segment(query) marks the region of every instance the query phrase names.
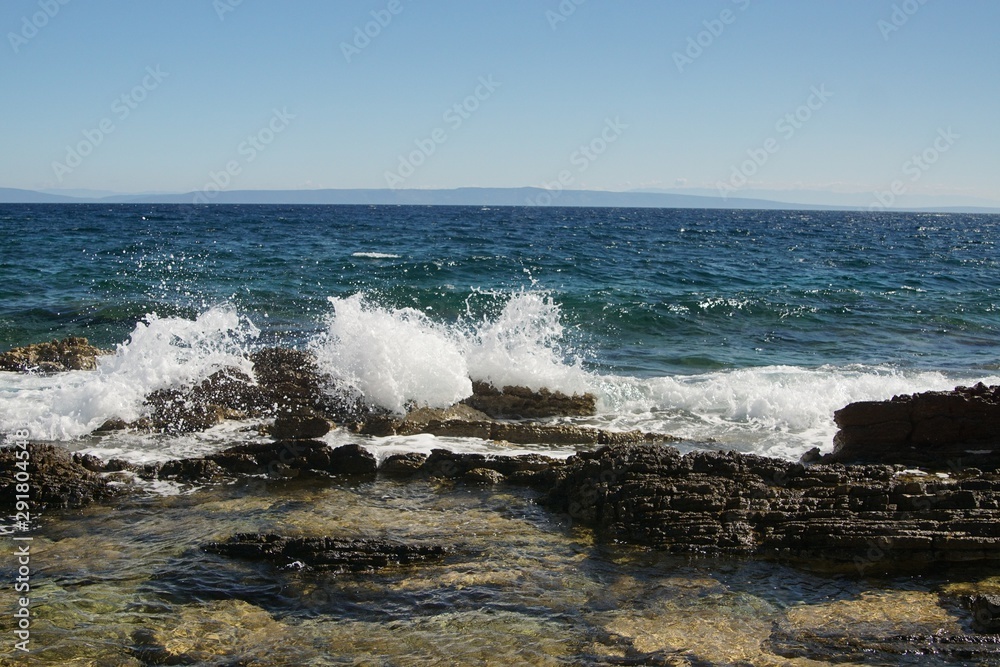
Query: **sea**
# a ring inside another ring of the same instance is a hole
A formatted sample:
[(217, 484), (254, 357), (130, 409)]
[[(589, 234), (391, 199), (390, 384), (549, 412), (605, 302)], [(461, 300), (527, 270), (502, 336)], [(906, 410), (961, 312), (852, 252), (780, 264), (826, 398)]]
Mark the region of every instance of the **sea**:
[[(230, 421), (198, 434), (93, 433), (107, 418), (140, 418), (152, 390), (190, 385), (227, 366), (250, 370), (249, 352), (274, 345), (308, 350), (337, 383), (389, 411), (451, 404), (469, 395), (472, 380), (595, 394), (599, 412), (592, 417), (555, 420), (617, 430), (638, 429), (681, 436), (680, 449), (738, 450), (795, 460), (811, 448), (832, 449), (835, 411), (851, 402), (980, 382), (1000, 384), (1000, 216), (952, 214), (555, 208), (93, 205), (0, 205), (0, 350), (77, 335), (108, 351), (95, 370), (44, 375), (0, 372), (0, 433), (30, 432), (30, 440), (138, 463), (201, 455), (260, 439), (256, 424)], [(569, 516), (544, 509), (539, 491), (506, 485), (480, 487), (434, 479), (253, 478), (196, 486), (111, 473), (108, 482), (130, 488), (119, 500), (76, 509), (29, 511), (0, 525), (0, 665), (540, 665), (932, 665), (998, 664), (997, 646), (974, 633), (963, 595), (1000, 592), (995, 568), (974, 564), (911, 574), (879, 571), (865, 558), (829, 572), (824, 564), (666, 553), (605, 540)], [(347, 574), (250, 562), (207, 553), (205, 545), (242, 533), (383, 540), (449, 548), (445, 561)], [(363, 437), (339, 427), (323, 437), (330, 445), (357, 442), (380, 457), (407, 451), (573, 454), (570, 448), (433, 437)], [(871, 541), (871, 558), (881, 559), (893, 545)]]
[[(27, 427), (35, 440), (59, 442), (74, 450), (147, 462), (205, 453), (228, 446), (243, 424), (228, 424), (198, 435), (90, 435), (105, 419), (141, 417), (145, 395), (160, 388), (189, 385), (228, 365), (249, 369), (248, 353), (265, 346), (286, 346), (312, 351), (325, 371), (375, 405), (401, 413), (415, 406), (445, 407), (470, 395), (470, 380), (597, 395), (599, 411), (593, 418), (563, 420), (615, 430), (637, 429), (680, 436), (691, 449), (727, 449), (793, 459), (814, 447), (831, 451), (836, 428), (832, 413), (852, 402), (1000, 380), (1000, 216), (949, 213), (420, 206), (0, 205), (0, 349), (80, 335), (110, 352), (95, 371), (38, 376), (0, 372), (0, 433)], [(377, 454), (440, 447), (433, 436), (368, 440)], [(447, 442), (453, 450), (504, 450), (502, 445), (471, 440)], [(330, 444), (358, 439), (334, 430)], [(543, 446), (530, 450), (559, 455), (573, 452)]]

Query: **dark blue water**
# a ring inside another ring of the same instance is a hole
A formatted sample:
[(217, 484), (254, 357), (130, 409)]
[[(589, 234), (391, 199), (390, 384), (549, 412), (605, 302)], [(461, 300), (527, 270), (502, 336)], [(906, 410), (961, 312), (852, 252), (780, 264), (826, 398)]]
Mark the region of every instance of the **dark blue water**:
[(594, 368), (646, 376), (769, 365), (886, 364), (907, 368), (954, 370), (997, 369), (1000, 325), (1000, 217), (975, 215), (620, 209), (269, 206), (3, 205), (0, 218), (0, 349), (70, 335), (83, 335), (106, 347), (123, 341), (144, 314), (194, 316), (211, 305), (230, 304), (261, 328), (264, 341), (298, 345), (319, 329), (331, 308), (326, 298), (363, 292), (386, 308), (413, 307), (445, 322), (470, 313), (487, 315), (503, 302), (498, 296), (526, 288), (546, 291), (561, 308), (569, 339)]

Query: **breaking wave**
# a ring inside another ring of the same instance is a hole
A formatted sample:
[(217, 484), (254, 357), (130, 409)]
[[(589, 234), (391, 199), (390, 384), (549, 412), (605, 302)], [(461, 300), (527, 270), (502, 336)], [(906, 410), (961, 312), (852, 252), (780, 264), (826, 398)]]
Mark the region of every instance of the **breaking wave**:
[(571, 393), (592, 390), (592, 376), (583, 369), (580, 359), (564, 352), (564, 331), (558, 305), (545, 293), (522, 291), (511, 295), (495, 315), (472, 316), (471, 312), (454, 323), (440, 323), (414, 308), (388, 308), (372, 302), (365, 294), (330, 299), (334, 311), (328, 318), (326, 331), (311, 345), (323, 370), (347, 387), (352, 387), (373, 404), (399, 413), (411, 406), (446, 407), (472, 394), (472, 380), (488, 382), (496, 386), (519, 385), (534, 389), (549, 388)]

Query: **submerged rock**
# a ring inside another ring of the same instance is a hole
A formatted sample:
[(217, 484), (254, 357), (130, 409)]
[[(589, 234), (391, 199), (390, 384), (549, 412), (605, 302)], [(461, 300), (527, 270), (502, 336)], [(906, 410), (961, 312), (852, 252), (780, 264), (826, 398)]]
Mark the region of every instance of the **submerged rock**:
[(926, 476), (914, 480), (887, 466), (803, 465), (733, 452), (699, 452), (682, 455), (670, 446), (609, 446), (592, 453), (578, 453), (556, 471), (547, 504), (596, 529), (601, 537), (656, 547), (675, 552), (752, 555), (853, 565), (860, 574), (892, 567), (1000, 560), (1000, 476), (978, 473), (956, 481)]
[(854, 597), (792, 606), (785, 617), (776, 619), (769, 637), (763, 646), (786, 659), (841, 664), (908, 664), (907, 657), (919, 656), (913, 664), (995, 664), (1000, 654), (1000, 637), (968, 634), (957, 608), (944, 604), (936, 593), (917, 590), (880, 590), (876, 588)]
[[(275, 620), (267, 611), (240, 600), (221, 600), (183, 606), (178, 609), (177, 616), (158, 617), (154, 620), (144, 620), (149, 626), (142, 626), (131, 633), (130, 650), (141, 665), (236, 665), (295, 664), (295, 629)], [(106, 660), (95, 664), (133, 665), (132, 662)]]
[(341, 539), (329, 537), (299, 538), (285, 537), (272, 534), (238, 534), (226, 541), (209, 543), (203, 547), (207, 552), (228, 557), (267, 562), (283, 568), (306, 569), (339, 572), (367, 572), (394, 566), (401, 566), (440, 560), (450, 553), (448, 549), (435, 545), (411, 545), (379, 539)]
[(596, 397), (591, 393), (570, 396), (558, 391), (554, 392), (544, 388), (538, 391), (534, 391), (526, 387), (514, 386), (505, 386), (501, 390), (488, 383), (480, 382), (473, 382), (473, 395), (461, 402), (494, 418), (501, 419), (537, 419), (564, 416), (590, 416), (596, 413)]
[(103, 350), (91, 345), (85, 337), (68, 337), (62, 340), (58, 340), (15, 348), (0, 354), (0, 370), (23, 372), (57, 372), (73, 370), (94, 370), (97, 366), (97, 357), (112, 354), (110, 350)]
[(981, 594), (968, 597), (967, 605), (972, 615), (972, 627), (977, 633), (992, 634), (1000, 634), (1000, 595), (987, 595)]
[[(0, 508), (6, 511), (15, 510), (18, 495), (25, 495), (18, 488), (18, 484), (26, 484), (27, 489), (29, 513), (58, 508), (78, 508), (94, 502), (114, 499), (124, 494), (125, 490), (122, 486), (113, 484), (78, 461), (65, 449), (48, 444), (29, 444), (23, 449), (16, 446), (0, 449)], [(28, 482), (18, 482), (18, 473), (27, 473)]]
[(930, 392), (892, 397), (891, 401), (855, 402), (834, 413), (834, 418), (840, 429), (834, 440), (835, 450), (828, 460), (842, 462), (868, 462), (897, 463), (942, 468), (954, 468), (973, 465), (982, 468), (996, 469), (1000, 463), (1000, 386), (988, 387), (980, 383), (973, 387), (961, 387), (945, 392)]

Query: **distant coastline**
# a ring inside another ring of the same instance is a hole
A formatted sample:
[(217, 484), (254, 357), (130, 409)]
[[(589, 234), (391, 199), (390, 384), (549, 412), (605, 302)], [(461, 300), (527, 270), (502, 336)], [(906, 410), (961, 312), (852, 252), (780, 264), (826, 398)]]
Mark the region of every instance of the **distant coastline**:
[[(93, 197), (71, 196), (13, 188), (0, 188), (0, 204), (178, 204), (345, 205), (505, 206), (549, 207), (731, 209), (778, 210), (827, 210), (868, 211), (870, 206), (830, 205), (747, 197), (739, 198), (669, 192), (623, 192), (576, 190), (548, 190), (540, 188), (470, 188), (449, 189), (327, 189), (305, 190), (242, 190), (164, 194), (119, 195)], [(890, 208), (890, 212), (926, 212), (1000, 214), (1000, 206), (922, 206), (909, 208)]]

